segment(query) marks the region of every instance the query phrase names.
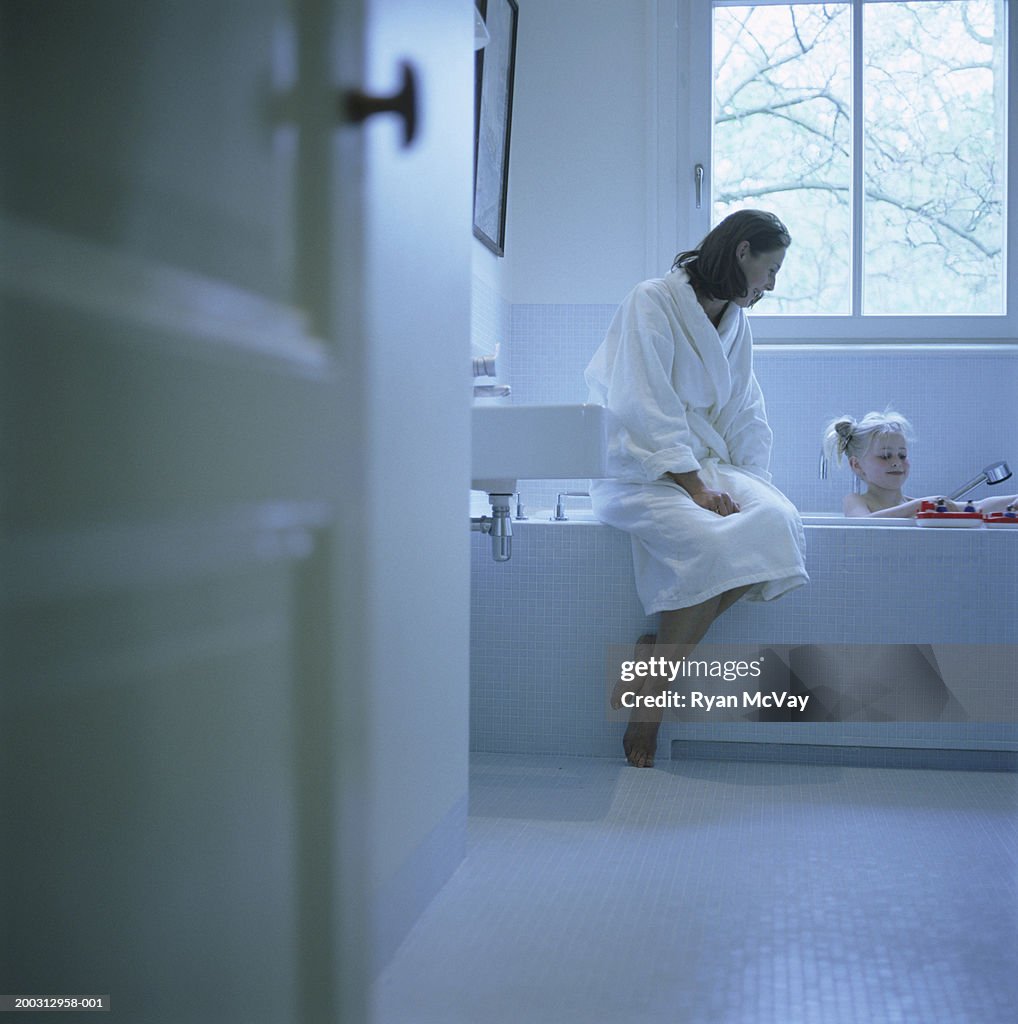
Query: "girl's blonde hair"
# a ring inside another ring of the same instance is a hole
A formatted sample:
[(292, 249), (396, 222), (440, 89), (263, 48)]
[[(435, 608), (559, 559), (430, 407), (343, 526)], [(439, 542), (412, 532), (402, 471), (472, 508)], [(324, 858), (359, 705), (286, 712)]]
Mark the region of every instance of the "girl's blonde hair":
[(914, 436), (913, 428), (905, 417), (888, 407), (882, 412), (868, 412), (859, 422), (850, 416), (841, 416), (831, 421), (825, 429), (823, 440), (823, 450), (826, 457), (840, 463), (842, 458), (859, 457), (865, 454), (874, 438), (891, 433), (900, 433), (910, 442)]

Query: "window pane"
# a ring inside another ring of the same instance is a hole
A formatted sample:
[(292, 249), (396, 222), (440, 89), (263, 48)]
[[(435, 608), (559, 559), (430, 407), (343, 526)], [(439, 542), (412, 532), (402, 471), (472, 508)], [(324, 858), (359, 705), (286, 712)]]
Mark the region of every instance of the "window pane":
[(713, 211), (715, 223), (734, 209), (750, 206), (771, 210), (787, 224), (793, 240), (776, 289), (756, 311), (789, 314), (846, 314), (851, 312), (850, 270), (851, 196), (851, 8), (847, 3), (819, 3), (802, 5), (716, 8), (714, 14), (714, 80)]
[(1004, 166), (1005, 97), (1003, 0), (927, 0), (920, 2), (866, 4), (864, 11), (864, 95), (865, 99), (863, 312), (873, 314), (999, 314), (1003, 312)]

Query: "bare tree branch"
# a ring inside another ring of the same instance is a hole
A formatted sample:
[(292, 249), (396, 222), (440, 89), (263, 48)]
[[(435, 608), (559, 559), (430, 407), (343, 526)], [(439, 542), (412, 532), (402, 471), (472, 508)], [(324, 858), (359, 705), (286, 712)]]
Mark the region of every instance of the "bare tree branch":
[[(866, 189), (865, 196), (868, 200), (887, 203), (900, 210), (912, 213), (931, 225), (936, 225), (975, 248), (980, 254), (988, 258), (994, 258), (1001, 254), (1001, 248), (988, 246), (983, 243), (971, 233), (942, 216), (933, 214), (926, 205), (905, 202), (901, 198), (873, 189)], [(803, 191), (818, 191), (845, 197), (847, 203), (851, 187), (827, 182), (790, 179), (783, 182), (775, 182), (754, 188), (744, 188), (732, 193), (721, 193), (715, 198), (722, 204), (739, 202), (747, 199)]]
[[(886, 207), (887, 236), (868, 255), (887, 281), (894, 279), (894, 261), (913, 268), (907, 287), (917, 289), (904, 303), (922, 304), (924, 294), (941, 293), (943, 280), (932, 286), (937, 266), (957, 278), (955, 289), (999, 293), (1003, 238), (1001, 26), (990, 27), (987, 12), (962, 3), (928, 1), (921, 4), (875, 5), (863, 43), (867, 94), (863, 183), (856, 185), (856, 200), (869, 204), (868, 224), (875, 206)], [(788, 4), (721, 15), (720, 45), (725, 61), (717, 76), (715, 125), (719, 162), (728, 178), (716, 181), (716, 201), (722, 206), (770, 197), (787, 211), (790, 197), (801, 197), (805, 238), (814, 245), (817, 295), (830, 293), (824, 274), (834, 274), (835, 291), (845, 288), (844, 262), (826, 263), (826, 241), (850, 222), (852, 121), (851, 90), (847, 67), (853, 43), (845, 5), (814, 4), (804, 8)]]

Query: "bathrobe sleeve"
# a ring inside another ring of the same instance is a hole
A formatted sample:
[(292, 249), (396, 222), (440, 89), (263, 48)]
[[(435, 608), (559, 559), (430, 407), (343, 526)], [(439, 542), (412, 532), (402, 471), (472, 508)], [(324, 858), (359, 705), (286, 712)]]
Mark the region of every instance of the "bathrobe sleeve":
[(624, 478), (657, 479), (667, 472), (685, 473), (701, 468), (693, 449), (694, 442), (687, 420), (685, 405), (673, 386), (672, 378), (676, 356), (676, 342), (674, 326), (657, 292), (656, 282), (645, 282), (633, 291), (617, 312), (604, 342), (586, 372), (592, 400), (608, 405), (621, 425), (610, 443), (609, 460), (613, 474)]
[(750, 372), (746, 388), (741, 397), (741, 402), (725, 435), (731, 464), (744, 469), (769, 482), (771, 478), (769, 467), (773, 433), (767, 421), (764, 397), (754, 374)]
[(722, 346), (727, 353), (726, 359), (729, 370), (730, 391), (717, 408), (714, 419), (714, 426), (722, 436), (726, 450), (725, 461), (770, 482), (769, 466), (773, 435), (768, 423), (763, 395), (753, 370), (753, 342), (751, 326), (745, 311), (732, 305), (728, 309), (720, 327)]

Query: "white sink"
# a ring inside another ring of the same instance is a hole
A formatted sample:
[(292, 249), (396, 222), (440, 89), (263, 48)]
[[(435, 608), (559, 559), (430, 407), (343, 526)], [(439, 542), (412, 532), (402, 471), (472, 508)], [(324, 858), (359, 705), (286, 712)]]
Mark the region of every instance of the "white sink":
[(472, 410), (472, 488), (492, 493), (513, 494), (518, 479), (598, 478), (604, 477), (610, 417), (606, 407), (591, 404), (498, 405), (475, 404)]

